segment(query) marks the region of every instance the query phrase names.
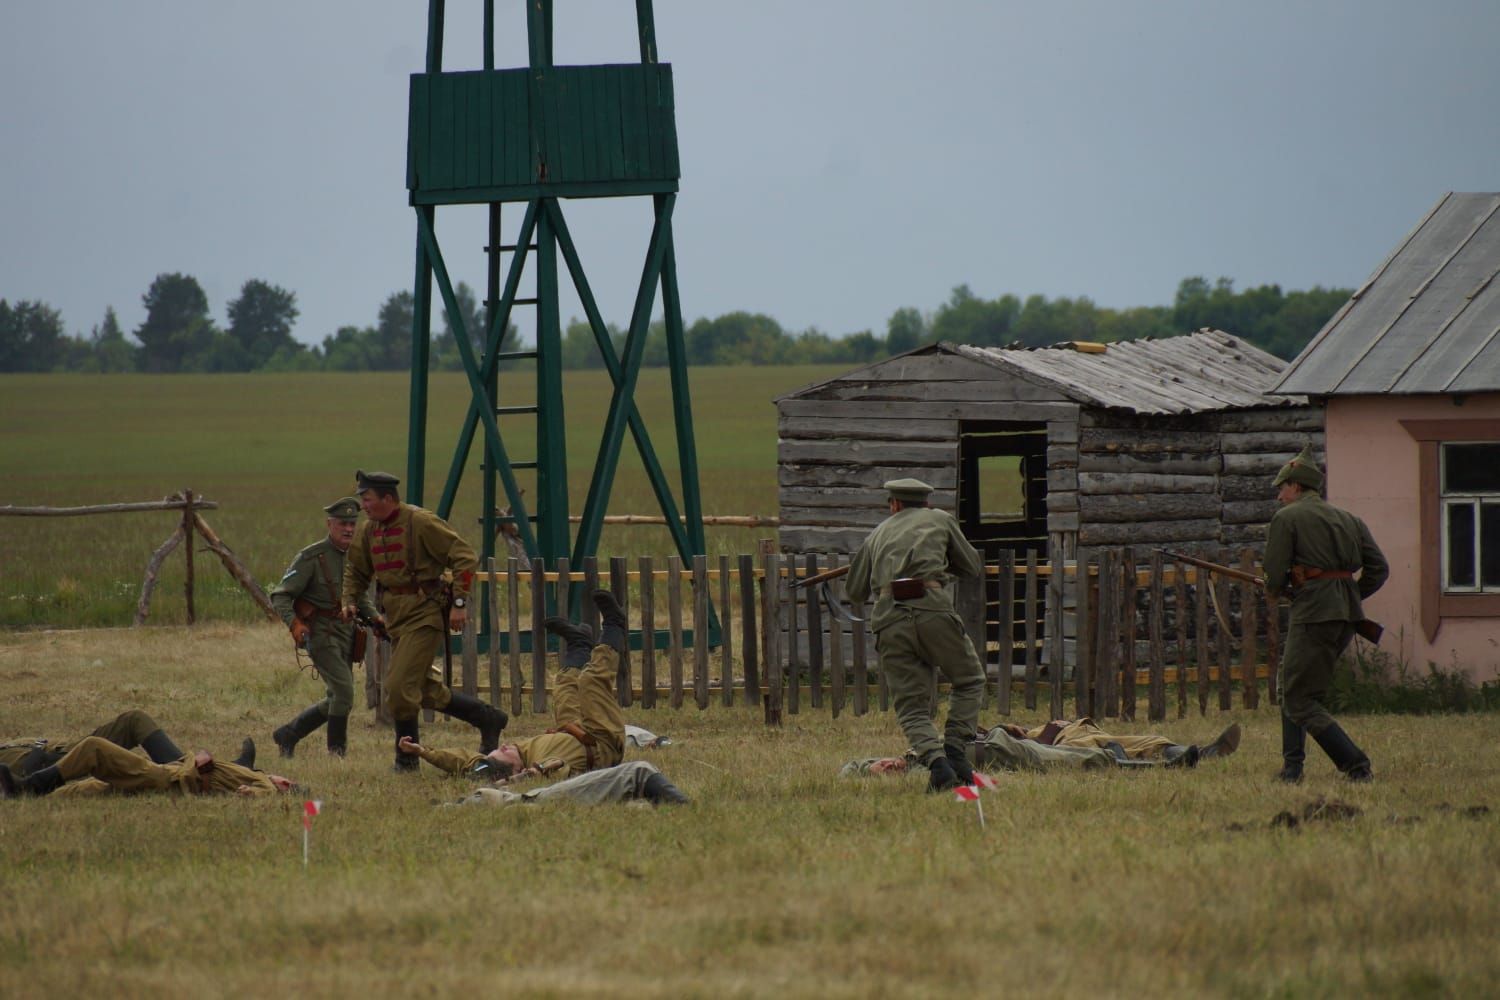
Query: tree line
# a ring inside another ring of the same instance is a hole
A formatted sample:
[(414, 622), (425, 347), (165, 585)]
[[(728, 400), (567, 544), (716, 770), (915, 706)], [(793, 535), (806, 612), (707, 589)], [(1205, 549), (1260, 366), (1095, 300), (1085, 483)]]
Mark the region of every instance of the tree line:
[[(739, 311), (697, 319), (684, 330), (687, 362), (700, 365), (862, 364), (938, 341), (977, 345), (1039, 347), (1072, 340), (1110, 342), (1175, 335), (1207, 327), (1230, 332), (1286, 360), (1294, 357), (1349, 297), (1350, 289), (1324, 288), (1285, 292), (1276, 284), (1236, 291), (1229, 278), (1189, 277), (1179, 283), (1173, 304), (1119, 309), (1098, 306), (1089, 298), (1002, 295), (988, 300), (961, 284), (930, 314), (908, 306), (894, 311), (881, 334), (869, 329), (835, 336), (814, 328), (790, 332), (768, 314)], [(410, 365), (414, 296), (405, 290), (386, 297), (372, 326), (343, 326), (314, 346), (300, 342), (291, 335), (299, 313), (294, 292), (258, 279), (247, 280), (227, 306), (224, 325), (213, 320), (205, 293), (192, 275), (166, 272), (156, 277), (142, 299), (147, 316), (129, 336), (122, 330), (112, 306), (87, 335), (68, 335), (59, 311), (40, 301), (0, 301), (0, 372), (247, 372), (404, 370)], [(588, 323), (573, 318), (562, 334), (562, 365), (570, 369), (603, 368), (603, 360)], [(433, 337), (429, 362), (434, 369), (460, 370), (461, 356), (445, 309), (438, 308), (442, 331)], [(483, 351), (484, 311), (471, 287), (460, 281), (454, 292), (477, 356)], [(655, 367), (668, 365), (667, 339), (660, 320), (649, 329), (642, 364)], [(519, 336), (513, 325), (506, 332), (501, 351), (516, 350)], [(618, 355), (623, 349), (624, 331), (610, 323), (608, 330)]]

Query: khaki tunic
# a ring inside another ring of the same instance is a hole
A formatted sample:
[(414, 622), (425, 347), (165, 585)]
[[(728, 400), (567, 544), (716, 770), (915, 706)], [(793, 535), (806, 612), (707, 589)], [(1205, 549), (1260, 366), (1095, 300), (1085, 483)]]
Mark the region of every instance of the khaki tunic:
[(229, 762), (215, 761), (213, 769), (203, 776), (197, 772), (192, 753), (172, 764), (155, 764), (147, 758), (99, 737), (90, 736), (80, 741), (56, 765), (65, 782), (79, 782), (79, 787), (71, 790), (71, 794), (85, 794), (111, 791), (130, 794), (151, 792), (184, 795), (237, 793), (240, 786), (248, 786), (252, 795), (274, 794), (277, 788), (264, 773)]
[[(876, 597), (870, 625), (875, 632), (882, 673), (886, 678), (903, 732), (917, 757), (924, 764), (944, 752), (944, 746), (965, 747), (975, 738), (984, 677), (981, 663), (953, 605), (951, 583), (953, 576), (974, 577), (982, 573), (982, 562), (951, 515), (937, 508), (907, 507), (887, 518), (869, 536), (851, 561), (845, 589), (851, 601), (864, 601)], [(941, 739), (934, 724), (930, 690), (939, 672), (951, 683), (947, 722)], [(888, 591), (892, 579), (915, 578), (942, 583), (912, 600), (896, 602)]]
[[(311, 629), (307, 648), (315, 669), (327, 688), (324, 709), (329, 716), (348, 716), (354, 707), (353, 673), (350, 667), (356, 624), (338, 619), (346, 555), (327, 536), (301, 550), (295, 557), (278, 584), (268, 593), (271, 602), (289, 629), (295, 619), (294, 604), (300, 597), (321, 611), (336, 613), (315, 615), (307, 623)], [(377, 613), (366, 589), (357, 594), (356, 604), (362, 613), (373, 618)]]
[(1355, 624), (1364, 619), (1362, 600), (1376, 592), (1389, 577), (1388, 563), (1362, 520), (1309, 492), (1280, 508), (1269, 523), (1264, 562), (1268, 593), (1275, 597), (1290, 587), (1294, 565), (1359, 572), (1358, 578), (1309, 578), (1293, 595), (1286, 644), (1280, 669), (1283, 716), (1316, 737), (1335, 723), (1325, 704), (1337, 661), (1353, 638)]
[[(561, 671), (554, 694), (556, 725), (576, 724), (594, 739), (594, 770), (617, 765), (623, 757), (624, 721), (613, 687), (618, 665), (618, 652), (610, 647), (597, 644), (586, 667)], [(566, 778), (589, 771), (589, 755), (585, 745), (569, 733), (555, 732), (513, 741), (525, 767), (536, 767), (549, 762), (558, 762), (562, 766), (548, 772), (549, 777)], [(423, 751), (421, 758), (449, 773), (467, 773), (486, 756), (461, 750), (437, 749)]]
[[(1057, 732), (1050, 745), (1060, 747), (1104, 748), (1111, 742), (1119, 744), (1130, 759), (1155, 759), (1164, 757), (1166, 749), (1177, 745), (1173, 741), (1158, 735), (1113, 735), (1103, 731), (1091, 718), (1086, 717), (1069, 722)], [(1041, 741), (1048, 726), (1042, 725), (1026, 732), (1026, 738), (1032, 741)]]
[[(392, 660), (386, 678), (386, 697), (396, 721), (415, 718), (420, 708), (444, 709), (452, 693), (430, 669), (449, 633), (440, 591), (445, 572), (451, 573), (454, 597), (468, 597), (478, 563), (473, 550), (445, 521), (423, 508), (404, 503), (384, 522), (363, 521), (358, 525), (345, 562), (341, 603), (353, 605), (374, 581), (382, 589), (381, 604), (394, 645)], [(390, 588), (405, 589), (418, 588), (416, 593), (393, 593)]]

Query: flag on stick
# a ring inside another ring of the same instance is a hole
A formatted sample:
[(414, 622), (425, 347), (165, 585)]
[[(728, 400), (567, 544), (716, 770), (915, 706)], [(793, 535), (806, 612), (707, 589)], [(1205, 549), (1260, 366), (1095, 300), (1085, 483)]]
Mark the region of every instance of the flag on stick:
[(974, 783), (977, 788), (993, 789), (998, 787), (998, 782), (992, 777), (982, 772), (974, 771)]
[(985, 824), (979, 786), (975, 785), (960, 785), (953, 790), (956, 798), (960, 801), (971, 801), (975, 803), (977, 816), (980, 827), (984, 828)]
[(304, 804), (302, 822), (304, 831), (303, 844), (303, 856), (304, 868), (308, 867), (310, 833), (312, 822), (312, 818), (321, 812), (322, 800), (305, 800)]

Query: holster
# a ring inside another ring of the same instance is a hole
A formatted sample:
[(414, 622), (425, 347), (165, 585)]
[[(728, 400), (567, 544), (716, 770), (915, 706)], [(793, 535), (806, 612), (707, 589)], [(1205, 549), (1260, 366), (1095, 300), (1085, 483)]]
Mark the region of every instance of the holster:
[(892, 598), (897, 601), (907, 601), (917, 599), (925, 595), (928, 589), (927, 581), (916, 578), (901, 578), (890, 581), (890, 590)]

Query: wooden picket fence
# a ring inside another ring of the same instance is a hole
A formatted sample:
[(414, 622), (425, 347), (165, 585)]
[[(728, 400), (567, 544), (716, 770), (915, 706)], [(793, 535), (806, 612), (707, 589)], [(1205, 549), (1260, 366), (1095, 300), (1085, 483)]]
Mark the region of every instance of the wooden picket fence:
[[(492, 561), (474, 592), (487, 599), (490, 630), (481, 642), (477, 606), (454, 653), (447, 684), (517, 713), (546, 714), (557, 645), (542, 627), (551, 597), (553, 613), (569, 615), (598, 628), (598, 613), (586, 596), (601, 585), (613, 591), (627, 610), (637, 648), (621, 667), (615, 690), (622, 707), (760, 706), (771, 723), (807, 708), (837, 715), (891, 707), (863, 606), (847, 604), (838, 581), (831, 586), (839, 614), (820, 599), (818, 589), (791, 589), (791, 581), (846, 564), (847, 558), (779, 554), (768, 539), (756, 554), (693, 558), (587, 560), (577, 572), (561, 559), (553, 569)], [(986, 563), (984, 581), (958, 588), (958, 609), (987, 668), (986, 698), (1000, 714), (1046, 705), (1051, 714), (1135, 718), (1143, 688), (1148, 719), (1165, 719), (1174, 693), (1177, 713), (1232, 708), (1236, 689), (1245, 707), (1276, 701), (1275, 672), (1280, 646), (1280, 618), (1255, 586), (1227, 581), (1155, 555), (1138, 563), (1128, 549), (1101, 549), (1057, 563), (1003, 556)], [(369, 705), (378, 709), (380, 681), (390, 654), (388, 644), (371, 642), (366, 657)], [(1236, 567), (1254, 572), (1255, 554), (1245, 549)]]

